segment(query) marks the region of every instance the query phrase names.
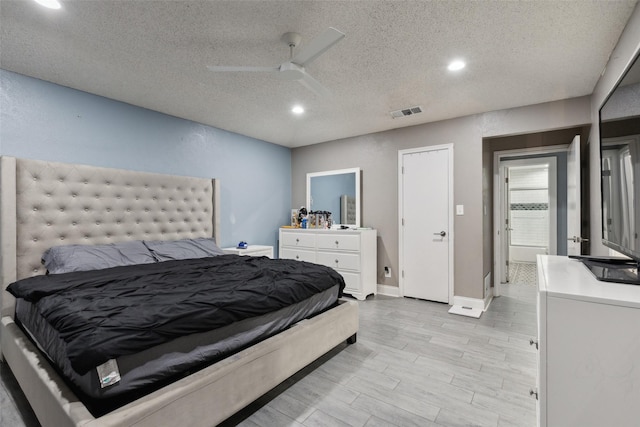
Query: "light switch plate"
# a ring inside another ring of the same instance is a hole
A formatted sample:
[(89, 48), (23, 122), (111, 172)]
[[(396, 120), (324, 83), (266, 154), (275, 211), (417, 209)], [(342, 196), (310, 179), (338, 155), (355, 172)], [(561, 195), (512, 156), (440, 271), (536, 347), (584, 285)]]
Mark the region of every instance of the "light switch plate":
[(464, 215), (464, 205), (456, 205), (456, 215)]

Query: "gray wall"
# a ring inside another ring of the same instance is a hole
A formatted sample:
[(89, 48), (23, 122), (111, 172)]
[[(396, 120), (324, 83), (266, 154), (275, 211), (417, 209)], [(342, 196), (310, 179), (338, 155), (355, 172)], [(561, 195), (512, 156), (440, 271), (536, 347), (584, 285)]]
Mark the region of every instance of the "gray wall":
[(217, 240), (221, 246), (234, 246), (241, 240), (254, 244), (276, 245), (278, 226), (289, 223), (291, 200), (290, 150), (284, 147), (86, 93), (6, 71), (0, 69), (0, 154), (28, 158), (135, 170), (221, 179), (221, 237)]
[(591, 241), (591, 254), (596, 255), (608, 255), (608, 249), (601, 243), (602, 235), (601, 223), (602, 219), (600, 188), (600, 151), (598, 120), (598, 111), (626, 69), (640, 52), (640, 4), (638, 4), (630, 18), (616, 46), (613, 51), (602, 75), (595, 86), (591, 99), (591, 121), (592, 125), (590, 137), (591, 144), (589, 150), (590, 163), (591, 167), (590, 174), (590, 185), (592, 189), (592, 194), (590, 215), (591, 219), (590, 229)]
[[(378, 283), (398, 287), (398, 150), (449, 143), (454, 143), (454, 205), (461, 204), (465, 206), (465, 216), (454, 216), (454, 295), (483, 299), (483, 278), (491, 269), (491, 232), (485, 235), (491, 202), (487, 188), (490, 171), (486, 166), (489, 155), (483, 147), (483, 137), (519, 134), (578, 126), (590, 122), (589, 97), (572, 99), (470, 116), (297, 148), (292, 150), (292, 206), (302, 206), (305, 201), (306, 173), (353, 167), (362, 167), (362, 209), (363, 225), (378, 229)], [(385, 279), (383, 273), (384, 265), (392, 267), (392, 277)]]

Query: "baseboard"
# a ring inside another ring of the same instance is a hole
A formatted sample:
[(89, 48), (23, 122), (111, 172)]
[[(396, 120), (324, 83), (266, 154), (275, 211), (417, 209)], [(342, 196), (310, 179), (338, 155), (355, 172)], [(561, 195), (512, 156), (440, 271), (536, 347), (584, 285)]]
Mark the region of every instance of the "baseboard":
[(487, 295), (485, 295), (484, 302), (484, 307), (483, 311), (486, 311), (491, 303), (493, 299), (493, 288), (490, 287)]
[(396, 297), (400, 297), (399, 287), (379, 284), (377, 286), (377, 293), (381, 295)]

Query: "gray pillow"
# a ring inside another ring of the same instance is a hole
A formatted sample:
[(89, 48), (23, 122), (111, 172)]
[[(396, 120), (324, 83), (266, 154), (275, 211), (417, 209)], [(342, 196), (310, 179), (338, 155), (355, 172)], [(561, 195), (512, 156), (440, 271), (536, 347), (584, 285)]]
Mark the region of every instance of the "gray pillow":
[(55, 246), (45, 251), (42, 258), (43, 263), (49, 273), (56, 274), (77, 271), (86, 271), (121, 266), (152, 263), (156, 261), (142, 241), (129, 241), (119, 243), (99, 245), (75, 245)]
[(195, 239), (188, 239), (168, 241), (144, 241), (144, 243), (151, 252), (157, 261), (164, 261), (190, 259), (209, 257), (225, 254), (216, 244), (214, 238), (197, 238)]

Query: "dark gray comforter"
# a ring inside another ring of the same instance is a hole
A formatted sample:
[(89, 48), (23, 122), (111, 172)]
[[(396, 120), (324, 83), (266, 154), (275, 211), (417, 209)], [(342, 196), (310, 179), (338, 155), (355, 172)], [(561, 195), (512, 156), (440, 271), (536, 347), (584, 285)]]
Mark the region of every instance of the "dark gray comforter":
[(65, 342), (69, 359), (74, 370), (82, 374), (110, 359), (134, 353), (185, 335), (219, 328), (240, 320), (271, 312), (301, 301), (337, 285), (343, 290), (344, 282), (341, 276), (331, 268), (309, 263), (290, 260), (273, 260), (263, 257), (242, 257), (234, 255), (223, 255), (217, 257), (110, 268), (102, 270), (41, 276), (21, 280), (10, 285), (8, 289), (15, 297), (24, 299), (36, 305), (41, 314)]

